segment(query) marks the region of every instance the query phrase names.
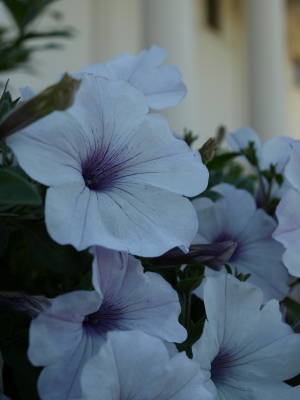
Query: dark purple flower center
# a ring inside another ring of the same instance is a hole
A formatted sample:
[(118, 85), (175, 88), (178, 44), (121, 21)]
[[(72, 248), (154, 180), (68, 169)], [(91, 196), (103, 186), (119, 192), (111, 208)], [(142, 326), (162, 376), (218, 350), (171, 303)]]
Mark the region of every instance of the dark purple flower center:
[(211, 364), (211, 377), (213, 381), (224, 376), (228, 374), (228, 371), (226, 371), (231, 365), (232, 359), (232, 355), (230, 352), (226, 352), (221, 350)]
[(103, 302), (99, 310), (93, 313), (86, 316), (83, 323), (95, 329), (101, 333), (106, 333), (107, 331), (114, 330), (122, 329), (120, 322), (122, 318), (123, 312), (113, 304), (107, 302)]
[(106, 149), (94, 149), (82, 163), (82, 175), (84, 179), (86, 186), (93, 190), (97, 191), (102, 189), (117, 178), (118, 173), (121, 168), (123, 163), (120, 163), (118, 159), (119, 154), (113, 153), (113, 151), (111, 155), (108, 151), (103, 151)]

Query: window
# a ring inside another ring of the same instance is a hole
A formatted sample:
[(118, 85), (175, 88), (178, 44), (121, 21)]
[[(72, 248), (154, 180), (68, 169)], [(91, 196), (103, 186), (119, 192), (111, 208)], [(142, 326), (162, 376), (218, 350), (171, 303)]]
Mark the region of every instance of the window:
[(206, 22), (209, 27), (214, 30), (219, 31), (221, 28), (220, 19), (220, 0), (205, 0), (205, 8)]

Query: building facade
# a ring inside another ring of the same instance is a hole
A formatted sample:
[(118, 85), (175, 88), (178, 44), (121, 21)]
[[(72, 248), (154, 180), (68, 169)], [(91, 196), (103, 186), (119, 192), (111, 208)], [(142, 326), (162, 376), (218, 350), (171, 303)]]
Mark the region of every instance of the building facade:
[[(65, 17), (64, 24), (76, 28), (75, 40), (65, 42), (65, 49), (37, 54), (33, 64), (36, 71), (32, 76), (20, 71), (9, 74), (13, 87), (29, 85), (38, 91), (53, 82), (58, 74), (64, 71), (73, 72), (90, 63), (107, 61), (125, 51), (135, 56), (142, 49), (156, 44), (168, 50), (167, 62), (179, 66), (188, 89), (188, 95), (181, 105), (162, 112), (169, 120), (173, 130), (182, 134), (184, 127), (199, 135), (198, 145), (214, 134), (220, 125), (224, 125), (229, 131), (244, 125), (252, 126), (265, 141), (276, 135), (290, 135), (300, 139), (300, 0), (60, 0), (53, 4), (52, 9), (59, 10)], [(0, 8), (0, 25), (7, 24), (10, 17)], [(40, 23), (45, 26), (53, 26), (53, 21), (46, 15)]]

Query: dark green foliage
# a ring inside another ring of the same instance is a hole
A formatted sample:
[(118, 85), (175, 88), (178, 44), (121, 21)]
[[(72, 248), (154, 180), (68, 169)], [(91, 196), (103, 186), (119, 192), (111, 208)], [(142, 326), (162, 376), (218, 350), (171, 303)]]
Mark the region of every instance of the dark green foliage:
[(185, 127), (184, 131), (184, 135), (183, 139), (191, 148), (192, 143), (198, 139), (200, 137), (198, 136), (193, 134), (193, 132), (188, 130)]
[(32, 184), (23, 178), (19, 175), (7, 169), (0, 169), (0, 204), (32, 204), (37, 205), (41, 204), (42, 200), (38, 192)]
[(40, 39), (69, 38), (74, 36), (70, 29), (56, 29), (40, 32), (33, 29), (31, 24), (46, 11), (48, 6), (58, 0), (1, 0), (10, 13), (17, 29), (17, 34), (11, 35), (12, 30), (0, 26), (0, 72), (15, 69), (21, 67), (27, 66), (30, 61), (32, 54), (36, 51), (58, 48), (62, 46), (57, 42), (49, 42), (40, 46), (32, 45), (32, 41), (36, 41)]

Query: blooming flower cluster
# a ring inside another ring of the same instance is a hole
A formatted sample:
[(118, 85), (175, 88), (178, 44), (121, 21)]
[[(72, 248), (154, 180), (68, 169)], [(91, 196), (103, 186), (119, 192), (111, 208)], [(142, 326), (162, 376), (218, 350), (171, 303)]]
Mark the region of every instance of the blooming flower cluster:
[[(300, 394), (300, 335), (291, 327), (300, 314), (300, 304), (293, 302), (294, 321), (286, 298), (290, 291), (288, 271), (298, 277), (296, 255), (286, 257), (283, 250), (298, 244), (297, 217), (293, 223), (296, 230), (291, 237), (290, 221), (284, 207), (291, 207), (288, 196), (298, 196), (298, 142), (282, 136), (262, 146), (255, 132), (246, 127), (228, 135), (228, 143), (235, 152), (228, 156), (246, 156), (258, 173), (256, 193), (247, 186), (232, 178), (230, 167), (213, 175), (224, 154), (215, 154), (216, 140), (204, 166), (200, 150), (191, 150), (187, 140), (176, 139), (165, 117), (148, 110), (178, 105), (187, 93), (177, 67), (162, 64), (166, 56), (165, 49), (153, 46), (134, 57), (123, 53), (108, 63), (88, 66), (73, 75), (79, 87), (73, 104), (66, 111), (55, 111), (7, 136), (4, 150), (3, 169), (23, 187), (29, 200), (13, 203), (14, 196), (2, 209), (11, 237), (3, 246), (6, 269), (22, 272), (25, 266), (24, 283), (30, 281), (25, 291), (10, 287), (0, 294), (0, 308), (9, 312), (12, 339), (0, 340), (4, 363), (12, 368), (25, 398), (48, 400), (153, 400), (233, 400), (298, 399)], [(32, 372), (31, 384), (22, 385), (12, 354), (21, 354), (13, 347), (26, 332), (27, 369)], [(12, 311), (27, 314), (25, 321), (14, 323)], [(24, 100), (36, 98), (30, 88), (22, 89)], [(277, 213), (279, 225), (274, 217), (274, 200), (282, 198)], [(278, 301), (283, 301), (287, 318), (283, 323)], [(19, 266), (18, 259), (33, 259)], [(11, 393), (4, 382), (4, 393), (10, 397)], [(0, 170), (0, 186), (5, 181)], [(34, 367), (42, 367), (38, 374)]]

